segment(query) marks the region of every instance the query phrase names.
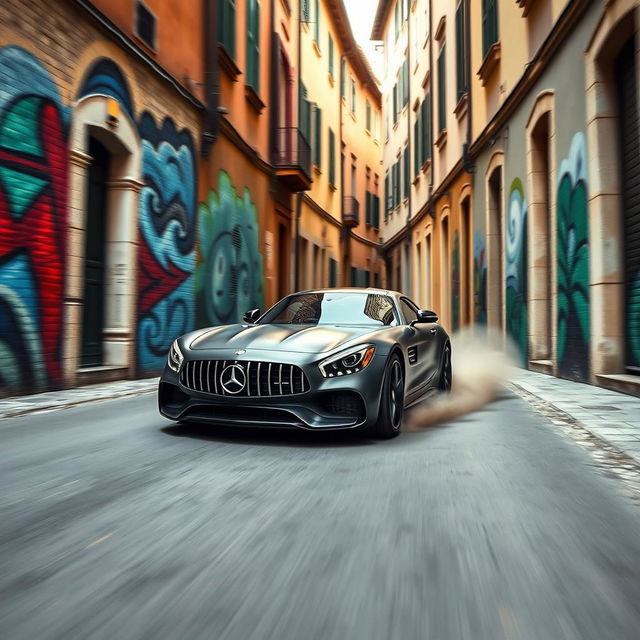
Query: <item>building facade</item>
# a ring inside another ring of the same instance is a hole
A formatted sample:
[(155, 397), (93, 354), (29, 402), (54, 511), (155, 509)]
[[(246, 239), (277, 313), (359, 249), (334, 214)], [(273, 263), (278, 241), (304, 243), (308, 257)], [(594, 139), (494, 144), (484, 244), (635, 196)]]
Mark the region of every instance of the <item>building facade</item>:
[[(358, 237), (343, 228), (342, 183), (330, 184), (328, 127), (334, 128), (335, 167), (344, 144), (338, 129), (340, 56), (356, 66), (359, 98), (364, 106), (366, 91), (375, 105), (376, 86), (353, 42), (342, 2), (324, 3), (323, 59), (311, 50), (327, 79), (328, 30), (331, 24), (335, 46), (334, 111), (323, 122), (318, 170), (312, 171), (312, 152), (302, 77), (313, 27), (304, 14), (310, 3), (287, 0), (195, 0), (186, 4), (177, 0), (61, 0), (56, 2), (8, 0), (0, 5), (0, 362), (0, 395), (57, 388), (112, 379), (152, 375), (161, 370), (173, 338), (198, 327), (238, 321), (246, 309), (267, 306), (300, 285), (295, 274), (311, 275), (308, 286), (326, 285), (351, 269), (342, 262), (353, 254), (359, 269), (375, 269), (357, 249), (358, 243), (377, 246), (376, 229), (365, 224)], [(308, 89), (315, 92), (317, 105), (326, 99), (327, 87), (317, 87), (310, 61)], [(358, 150), (363, 165), (374, 167), (374, 143)], [(313, 239), (321, 254), (300, 247)], [(311, 218), (321, 209), (322, 225)]]
[[(522, 367), (640, 394), (640, 320), (638, 279), (640, 271), (639, 127), (638, 34), (638, 1), (510, 0), (400, 2), (380, 0), (371, 38), (383, 41), (386, 61), (383, 88), (385, 203), (384, 245), (391, 287), (409, 289), (420, 303), (435, 308), (451, 331), (466, 325), (494, 327), (517, 347)], [(426, 141), (426, 153), (415, 155), (407, 178), (406, 159)], [(421, 129), (421, 100), (427, 105), (426, 125)]]

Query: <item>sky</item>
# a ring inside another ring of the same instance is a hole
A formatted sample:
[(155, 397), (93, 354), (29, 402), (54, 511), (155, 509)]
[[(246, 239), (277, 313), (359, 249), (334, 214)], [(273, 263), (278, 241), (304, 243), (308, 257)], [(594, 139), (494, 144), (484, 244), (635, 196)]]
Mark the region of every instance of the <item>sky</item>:
[(377, 6), (379, 0), (343, 0), (348, 14), (354, 36), (356, 40), (362, 47), (368, 57), (374, 72), (380, 81), (382, 79), (383, 69), (383, 59), (382, 54), (374, 49), (374, 44), (369, 40)]

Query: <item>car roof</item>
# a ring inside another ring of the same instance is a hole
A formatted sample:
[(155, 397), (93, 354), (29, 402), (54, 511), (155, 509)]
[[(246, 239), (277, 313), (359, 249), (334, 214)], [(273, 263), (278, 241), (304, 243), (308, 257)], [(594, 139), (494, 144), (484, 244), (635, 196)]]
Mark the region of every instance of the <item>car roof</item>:
[(342, 287), (338, 288), (333, 288), (315, 289), (299, 291), (289, 295), (307, 294), (312, 293), (357, 293), (390, 295), (391, 296), (400, 297), (404, 295), (399, 292), (391, 290), (371, 287), (364, 288), (360, 287)]

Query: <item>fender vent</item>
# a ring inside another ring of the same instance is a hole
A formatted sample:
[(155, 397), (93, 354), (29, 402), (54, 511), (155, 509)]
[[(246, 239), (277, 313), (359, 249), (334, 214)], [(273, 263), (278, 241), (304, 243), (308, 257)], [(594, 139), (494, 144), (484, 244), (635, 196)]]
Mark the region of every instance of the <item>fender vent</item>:
[(411, 365), (415, 365), (418, 361), (418, 357), (417, 346), (413, 346), (408, 348), (407, 353), (410, 366)]

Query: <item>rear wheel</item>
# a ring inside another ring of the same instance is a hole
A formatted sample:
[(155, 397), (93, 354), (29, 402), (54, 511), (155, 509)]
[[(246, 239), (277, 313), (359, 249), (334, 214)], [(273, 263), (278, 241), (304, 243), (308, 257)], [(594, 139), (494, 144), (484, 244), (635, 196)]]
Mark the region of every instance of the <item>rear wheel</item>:
[(390, 359), (386, 368), (381, 397), (379, 417), (372, 430), (372, 435), (381, 438), (391, 438), (396, 436), (400, 433), (404, 409), (404, 375), (399, 355), (393, 354)]
[(452, 385), (451, 346), (447, 343), (443, 351), (440, 378), (438, 386), (439, 390), (446, 393), (450, 392)]

